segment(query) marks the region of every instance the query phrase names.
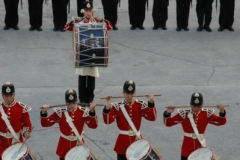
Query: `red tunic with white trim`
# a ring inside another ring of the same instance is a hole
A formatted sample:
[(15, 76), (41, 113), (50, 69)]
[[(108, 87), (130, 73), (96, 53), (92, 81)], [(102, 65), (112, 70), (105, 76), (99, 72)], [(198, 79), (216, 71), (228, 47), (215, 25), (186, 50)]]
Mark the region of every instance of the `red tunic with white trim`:
[[(8, 117), (8, 119), (15, 133), (19, 135), (19, 139), (18, 141), (23, 142), (23, 138), (22, 133), (23, 135), (25, 131), (29, 131), (32, 127), (32, 125), (30, 119), (29, 113), (28, 113), (31, 109), (31, 108), (19, 102), (14, 101), (13, 103), (9, 105), (4, 102), (0, 102), (0, 106), (1, 104), (5, 113)], [(2, 118), (1, 119), (2, 115), (0, 111), (0, 134), (0, 155), (2, 155), (3, 151), (13, 144), (13, 142), (16, 142), (16, 140), (13, 140), (13, 138), (7, 138), (1, 134), (11, 133), (10, 132), (10, 131), (7, 127), (4, 120)]]
[[(103, 111), (103, 115), (104, 123), (106, 124), (110, 124), (116, 120), (117, 126), (118, 127), (120, 131), (127, 131), (131, 130), (131, 128), (122, 112), (120, 108), (120, 105), (124, 105), (125, 108), (128, 114), (135, 126), (138, 131), (140, 130), (142, 117), (150, 121), (155, 121), (157, 117), (157, 111), (155, 106), (154, 103), (147, 102), (149, 103), (147, 105), (144, 101), (136, 100), (130, 104), (126, 101), (118, 103), (112, 103), (112, 106), (108, 111), (105, 107)], [(128, 147), (136, 140), (136, 136), (131, 136), (123, 134), (119, 134), (117, 138), (116, 143), (114, 149), (118, 154), (125, 154)]]
[[(73, 112), (69, 111), (70, 110), (58, 108), (54, 109), (55, 112), (48, 117), (47, 118), (47, 113), (44, 114), (40, 113), (41, 115), (41, 123), (42, 127), (49, 127), (57, 123), (59, 124), (59, 128), (61, 133), (66, 136), (76, 136), (66, 120), (65, 116), (64, 111), (67, 111), (69, 115), (73, 120), (73, 124), (74, 124), (79, 134), (81, 134), (83, 130), (84, 124), (85, 123), (88, 127), (93, 129), (97, 128), (98, 124), (97, 115), (96, 117), (95, 111), (90, 113), (89, 109), (78, 106)], [(64, 158), (67, 152), (71, 149), (77, 145), (77, 140), (73, 141), (71, 141), (60, 136), (56, 153), (60, 158)]]
[[(193, 118), (197, 127), (199, 134), (204, 134), (207, 126), (208, 124), (212, 124), (217, 126), (224, 125), (226, 122), (226, 114), (225, 110), (224, 113), (219, 113), (219, 116), (213, 114), (214, 110), (212, 109), (202, 109), (197, 115), (192, 112), (191, 110), (186, 110), (182, 109), (177, 111), (180, 112), (171, 118), (171, 114), (167, 114), (166, 110), (163, 115), (164, 115), (164, 124), (168, 127), (181, 123), (184, 132), (187, 133), (193, 134), (194, 132), (190, 121), (188, 117), (188, 113), (190, 112), (193, 114)], [(183, 143), (182, 142), (181, 156), (186, 157), (187, 157), (194, 151), (202, 147), (198, 139), (194, 139), (190, 137), (184, 136)]]

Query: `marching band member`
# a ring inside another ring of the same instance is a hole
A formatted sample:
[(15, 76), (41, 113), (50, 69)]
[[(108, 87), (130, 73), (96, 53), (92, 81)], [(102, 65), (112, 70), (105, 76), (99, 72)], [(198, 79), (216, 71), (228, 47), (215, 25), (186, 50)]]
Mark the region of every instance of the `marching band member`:
[[(95, 78), (100, 76), (99, 75), (98, 67), (86, 67), (82, 68), (77, 68), (76, 67), (75, 72), (78, 76), (78, 85), (79, 101), (82, 103), (90, 103), (92, 102), (94, 98), (95, 82)], [(79, 24), (92, 23), (107, 23), (107, 28), (108, 30), (112, 28), (112, 27), (111, 23), (107, 22), (105, 22), (103, 18), (99, 17), (94, 17), (93, 14), (93, 5), (91, 1), (85, 1), (83, 4), (83, 8), (81, 11), (84, 15), (85, 16), (76, 18), (76, 22), (77, 20)], [(69, 31), (72, 31), (73, 29), (73, 21), (70, 21), (72, 22), (66, 24), (65, 29)]]
[(129, 15), (130, 23), (132, 26), (131, 25), (131, 30), (135, 30), (137, 26), (138, 27), (140, 28), (138, 29), (144, 30), (145, 28), (143, 26), (144, 21), (145, 17), (145, 12), (146, 8), (145, 8), (147, 0), (128, 0)]
[(176, 1), (177, 5), (177, 29), (175, 30), (179, 31), (183, 30), (182, 29), (186, 31), (189, 31), (188, 24), (189, 17), (190, 7), (191, 0), (178, 0)]
[(113, 26), (113, 30), (118, 30), (118, 27), (116, 25), (118, 17), (117, 13), (118, 9), (118, 3), (120, 3), (120, 1), (118, 0), (102, 0), (103, 9), (104, 13), (104, 18), (111, 22)]
[(223, 105), (221, 104), (217, 105), (217, 107), (220, 111), (218, 116), (214, 114), (214, 110), (210, 109), (204, 109), (202, 108), (203, 102), (203, 97), (201, 93), (193, 93), (191, 99), (190, 106), (191, 104), (191, 110), (187, 109), (182, 109), (177, 111), (180, 112), (171, 118), (171, 114), (174, 110), (175, 106), (168, 106), (167, 110), (163, 113), (164, 119), (163, 117), (164, 123), (167, 127), (168, 127), (181, 123), (184, 132), (184, 136), (181, 153), (181, 160), (187, 160), (189, 155), (194, 151), (202, 147), (206, 147), (206, 140), (204, 136), (205, 131), (208, 124), (212, 124), (217, 126), (224, 125), (226, 122), (226, 112)]
[(197, 31), (201, 32), (204, 28), (207, 32), (212, 32), (212, 28), (211, 30), (210, 25), (212, 18), (212, 6), (213, 0), (197, 0), (197, 4), (196, 9), (198, 20), (199, 27), (198, 27)]
[(61, 32), (65, 32), (64, 27), (67, 21), (67, 6), (69, 2), (69, 0), (52, 0), (53, 17), (53, 21), (54, 25), (53, 31), (58, 31), (60, 30)]
[(29, 31), (34, 31), (36, 29), (38, 31), (42, 31), (42, 27), (41, 29), (42, 23), (42, 17), (43, 5), (43, 1), (45, 0), (28, 0), (29, 8), (29, 17), (31, 28), (30, 26)]
[[(60, 134), (61, 135), (59, 139), (58, 145), (56, 153), (60, 158), (60, 160), (64, 160), (64, 158), (68, 151), (74, 147), (81, 144), (80, 138), (79, 138), (82, 133), (85, 122), (88, 126), (88, 127), (93, 129), (97, 128), (98, 123), (97, 118), (95, 111), (96, 104), (91, 102), (89, 110), (88, 108), (81, 108), (83, 107), (77, 105), (77, 95), (75, 90), (67, 90), (65, 94), (65, 99), (67, 107), (68, 108), (55, 108), (53, 113), (48, 117), (48, 113), (47, 111), (51, 108), (47, 105), (43, 105), (40, 113), (41, 117), (41, 125), (44, 127), (49, 127), (57, 123), (59, 124)], [(74, 127), (71, 126), (73, 125)]]
[(15, 30), (19, 30), (18, 23), (19, 19), (18, 12), (18, 8), (19, 0), (4, 0), (5, 8), (6, 12), (5, 19), (5, 25), (4, 30), (8, 30), (12, 27)]
[(163, 30), (167, 30), (166, 23), (166, 22), (168, 18), (168, 6), (169, 0), (154, 0), (153, 5), (152, 15), (154, 24), (153, 30), (157, 30), (160, 26)]
[[(28, 112), (32, 109), (31, 108), (15, 100), (15, 90), (14, 85), (9, 82), (5, 83), (7, 84), (2, 85), (2, 95), (4, 102), (0, 102), (0, 151), (0, 155), (2, 155), (3, 151), (15, 143), (19, 142), (23, 142), (23, 136), (26, 140), (27, 139), (31, 137), (30, 130), (32, 129), (32, 125), (29, 114)], [(11, 125), (6, 125), (9, 123)]]
[(111, 103), (111, 96), (108, 96), (106, 100), (106, 105), (103, 110), (103, 115), (104, 123), (106, 124), (110, 124), (116, 120), (117, 125), (120, 131), (120, 133), (116, 141), (115, 147), (114, 149), (117, 154), (117, 160), (127, 160), (126, 157), (126, 151), (129, 146), (136, 141), (136, 136), (132, 129), (133, 127), (130, 126), (128, 121), (126, 119), (125, 115), (124, 115), (121, 107), (124, 107), (127, 113), (131, 119), (133, 123), (133, 124), (139, 133), (140, 135), (140, 129), (142, 117), (150, 121), (155, 121), (157, 117), (157, 111), (154, 102), (154, 97), (151, 93), (147, 96), (148, 100), (148, 103), (147, 103), (143, 101), (134, 99), (135, 92), (136, 88), (134, 82), (130, 80), (125, 82), (123, 88), (124, 101), (123, 102), (115, 103)]
[(222, 31), (226, 28), (230, 31), (234, 31), (234, 29), (232, 27), (234, 20), (234, 12), (235, 4), (235, 0), (220, 0), (220, 8), (219, 23), (220, 27), (218, 31)]

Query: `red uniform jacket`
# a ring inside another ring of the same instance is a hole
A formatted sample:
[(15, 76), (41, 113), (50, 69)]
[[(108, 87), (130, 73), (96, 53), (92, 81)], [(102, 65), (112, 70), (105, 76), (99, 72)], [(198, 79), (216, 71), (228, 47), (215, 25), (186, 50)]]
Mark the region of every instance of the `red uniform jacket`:
[[(54, 109), (54, 113), (48, 117), (47, 118), (47, 114), (48, 113), (44, 114), (41, 113), (41, 125), (44, 127), (49, 127), (57, 123), (59, 124), (59, 128), (61, 133), (67, 136), (75, 136), (74, 132), (72, 130), (66, 120), (66, 118), (64, 112), (67, 109), (63, 109), (57, 108), (58, 109)], [(79, 106), (79, 108), (78, 106), (74, 112), (72, 112), (68, 111), (69, 115), (73, 120), (73, 123), (78, 131), (79, 134), (81, 134), (83, 130), (84, 124), (85, 123), (87, 124), (89, 128), (97, 128), (98, 123), (96, 114), (89, 111), (89, 109), (83, 108)], [(71, 149), (77, 145), (77, 140), (75, 141), (70, 141), (60, 136), (56, 153), (60, 158), (64, 158), (67, 152)]]
[[(8, 117), (8, 119), (13, 128), (16, 134), (21, 132), (19, 141), (23, 142), (23, 138), (22, 133), (23, 135), (25, 131), (27, 131), (31, 130), (32, 126), (30, 119), (29, 113), (28, 113), (31, 109), (31, 108), (19, 102), (14, 101), (13, 103), (9, 105), (4, 102), (0, 102), (0, 106), (1, 104), (3, 108), (5, 113)], [(0, 135), (0, 155), (2, 155), (3, 151), (12, 145), (13, 139), (14, 138), (7, 138), (3, 136)], [(1, 134), (8, 133), (10, 133), (4, 121), (1, 117), (2, 117), (1, 112), (0, 115), (0, 130)]]
[[(219, 113), (220, 117), (214, 114), (213, 115), (214, 110), (208, 109), (202, 109), (202, 111), (196, 115), (192, 112), (193, 116), (193, 118), (197, 126), (197, 128), (199, 132), (199, 134), (204, 134), (207, 126), (209, 123), (217, 126), (224, 125), (226, 122), (226, 116), (225, 118), (226, 112), (223, 114)], [(168, 127), (181, 123), (183, 130), (186, 133), (194, 133), (191, 123), (187, 115), (189, 114), (187, 113), (192, 111), (190, 110), (186, 110), (182, 109), (177, 111), (180, 112), (171, 118), (171, 114), (168, 115), (165, 110), (164, 115), (164, 124)], [(194, 151), (202, 147), (198, 139), (192, 139), (194, 138), (184, 136), (181, 153), (181, 156), (186, 157), (187, 157)]]
[[(126, 110), (133, 122), (135, 126), (138, 131), (140, 130), (142, 117), (150, 121), (155, 121), (157, 117), (157, 111), (155, 106), (154, 103), (149, 103), (148, 101), (148, 105), (144, 102), (139, 100), (135, 100), (132, 104), (130, 104), (126, 101), (118, 103), (112, 103), (112, 106), (110, 110), (108, 110), (104, 108), (103, 113), (104, 124), (111, 124), (116, 118), (117, 127), (118, 125), (119, 130), (126, 131), (132, 130), (131, 129), (131, 128), (123, 114), (120, 108), (119, 108), (121, 104), (124, 104), (124, 106)], [(125, 154), (128, 147), (136, 140), (136, 136), (132, 136), (121, 134), (119, 134), (117, 139), (116, 142), (114, 150), (119, 154)]]

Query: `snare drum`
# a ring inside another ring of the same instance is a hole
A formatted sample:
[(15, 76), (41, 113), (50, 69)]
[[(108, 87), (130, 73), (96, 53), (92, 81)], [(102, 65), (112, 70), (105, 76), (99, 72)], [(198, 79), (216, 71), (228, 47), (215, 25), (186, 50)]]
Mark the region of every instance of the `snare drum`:
[(68, 151), (68, 152), (65, 157), (65, 160), (93, 160), (93, 158), (91, 156), (91, 152), (89, 148), (85, 145), (79, 145), (81, 146), (77, 146)]
[(149, 141), (143, 139), (139, 139), (141, 140), (138, 140), (129, 146), (126, 153), (126, 156), (128, 160), (154, 160), (152, 159), (157, 160), (162, 160), (156, 152), (157, 151), (153, 150), (151, 145)]
[(100, 23), (95, 23), (91, 24), (87, 23), (86, 24), (82, 23), (75, 23), (73, 29), (73, 42), (74, 60), (74, 64), (75, 68), (88, 67), (98, 66), (99, 67), (107, 67), (108, 65), (108, 33), (107, 29), (106, 24)]
[[(2, 155), (2, 160), (33, 160), (30, 154), (30, 152), (29, 147), (25, 144), (21, 143), (16, 143), (5, 150)], [(19, 150), (20, 148), (21, 148), (20, 152)], [(20, 147), (22, 146), (22, 148)], [(19, 151), (19, 153), (17, 152)], [(22, 145), (23, 144), (23, 147)]]
[(199, 149), (198, 149), (193, 152), (189, 155), (188, 160), (214, 160), (214, 155), (213, 151), (209, 148), (201, 148)]

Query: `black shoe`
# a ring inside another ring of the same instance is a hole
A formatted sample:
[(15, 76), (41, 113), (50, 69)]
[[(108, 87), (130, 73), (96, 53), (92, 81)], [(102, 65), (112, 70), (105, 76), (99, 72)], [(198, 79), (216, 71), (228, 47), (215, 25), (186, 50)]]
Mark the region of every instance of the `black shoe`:
[(167, 30), (167, 27), (165, 26), (160, 27), (164, 30)]
[(189, 31), (189, 28), (185, 27), (182, 29), (185, 31)]
[(9, 30), (10, 28), (10, 26), (6, 25), (4, 28), (4, 30)]
[(113, 30), (118, 30), (118, 27), (117, 26), (113, 26)]
[(156, 26), (155, 26), (151, 29), (156, 30), (159, 28)]
[(60, 32), (65, 32), (65, 31), (64, 27), (59, 27)]
[(229, 26), (226, 28), (230, 31), (234, 31), (235, 30), (231, 27), (233, 26)]
[(137, 29), (136, 28), (136, 25), (132, 25), (130, 29), (133, 30)]
[(42, 31), (42, 30), (41, 26), (37, 26), (36, 29), (38, 31)]
[(59, 27), (55, 27), (54, 26), (53, 31), (57, 32), (55, 31), (59, 31)]
[(181, 31), (181, 28), (178, 28), (177, 26), (176, 31)]
[(34, 25), (33, 27), (32, 25), (29, 29), (29, 31), (34, 31), (35, 29)]
[(203, 26), (199, 26), (197, 30), (197, 31), (201, 32), (203, 30)]
[(219, 27), (218, 31), (222, 32), (224, 29), (224, 27)]
[(15, 30), (19, 30), (19, 28), (16, 24), (15, 26), (13, 26), (14, 31)]
[(145, 30), (145, 29), (143, 26), (139, 26), (140, 31), (141, 30)]
[(204, 27), (204, 29), (208, 32), (212, 32), (212, 29), (208, 26)]

